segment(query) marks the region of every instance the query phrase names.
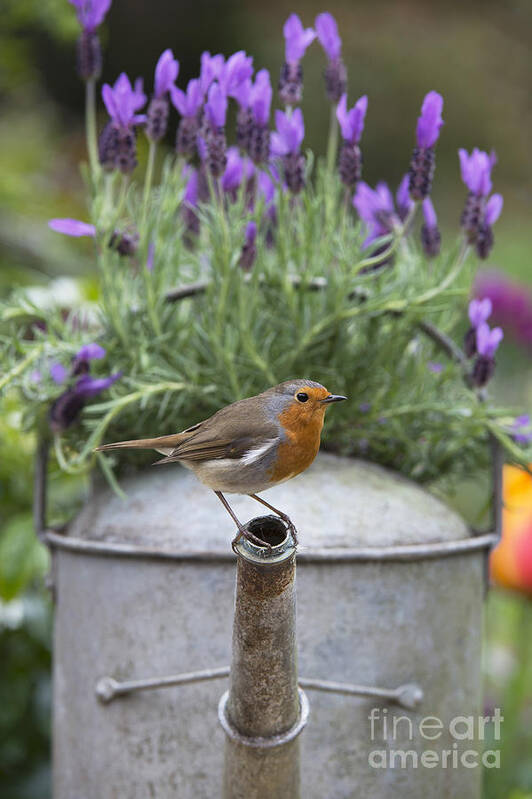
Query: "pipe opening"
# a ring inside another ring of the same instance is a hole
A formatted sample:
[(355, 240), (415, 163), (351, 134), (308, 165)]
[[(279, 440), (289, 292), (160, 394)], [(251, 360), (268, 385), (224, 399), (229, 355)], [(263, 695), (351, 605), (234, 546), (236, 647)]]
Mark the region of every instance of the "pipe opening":
[(276, 547), (286, 542), (288, 533), (286, 525), (280, 518), (272, 516), (266, 516), (262, 517), (257, 517), (253, 519), (246, 525), (248, 530), (259, 539), (264, 542), (263, 548), (267, 548), (267, 546)]

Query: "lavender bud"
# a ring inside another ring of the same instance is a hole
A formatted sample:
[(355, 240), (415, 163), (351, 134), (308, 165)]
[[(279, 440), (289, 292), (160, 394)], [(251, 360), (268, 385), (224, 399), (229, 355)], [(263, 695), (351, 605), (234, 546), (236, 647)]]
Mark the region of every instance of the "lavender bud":
[(348, 141), (344, 141), (341, 148), (339, 158), (339, 174), (342, 181), (348, 188), (353, 188), (361, 178), (362, 170), (362, 155), (358, 145)]
[(289, 153), (283, 157), (284, 176), (288, 188), (293, 194), (297, 194), (305, 187), (305, 156), (301, 153)]
[(114, 122), (110, 120), (103, 129), (100, 135), (98, 144), (99, 154), (99, 160), (101, 165), (105, 171), (111, 171), (115, 168), (118, 153), (119, 143), (119, 128)]
[(52, 403), (49, 414), (50, 427), (54, 433), (60, 433), (72, 426), (79, 416), (85, 405), (85, 397), (76, 391), (74, 387), (66, 391), (62, 394)]
[(461, 215), (460, 222), (461, 226), (468, 235), (468, 239), (470, 243), (474, 243), (477, 237), (483, 215), (484, 202), (484, 198), (471, 191), (468, 194), (464, 208)]
[(223, 173), (226, 167), (227, 162), (226, 151), (226, 139), (223, 127), (215, 128), (210, 127), (206, 142), (207, 146), (207, 163), (209, 170), (214, 177), (220, 177)]
[(84, 80), (92, 78), (99, 78), (101, 73), (102, 63), (101, 49), (98, 35), (95, 30), (86, 30), (84, 29), (80, 35), (77, 42), (77, 67), (79, 76)]
[(327, 66), (324, 72), (324, 76), (327, 96), (333, 103), (338, 103), (342, 95), (346, 92), (347, 86), (347, 71), (345, 65), (342, 60), (339, 58), (330, 61)]
[(438, 255), (440, 251), (441, 239), (441, 235), (437, 226), (428, 226), (427, 224), (423, 224), (421, 228), (421, 241), (425, 254), (429, 257), (434, 257)]
[(164, 97), (159, 98), (153, 97), (148, 108), (146, 125), (145, 129), (147, 137), (154, 142), (160, 141), (166, 133), (168, 121), (169, 107), (168, 100)]
[(250, 132), (248, 147), (248, 153), (254, 163), (259, 164), (267, 162), (270, 154), (270, 134), (268, 126), (252, 122)]
[(411, 197), (415, 200), (421, 200), (428, 196), (430, 192), (435, 168), (435, 162), (434, 149), (430, 147), (425, 148), (415, 147), (413, 151), (409, 172), (409, 188)]
[(134, 171), (137, 165), (136, 138), (136, 134), (134, 128), (120, 128), (118, 131), (117, 153), (115, 165), (123, 174), (128, 174)]
[(476, 327), (471, 327), (466, 333), (464, 339), (464, 350), (466, 357), (470, 358), (474, 357), (477, 353), (476, 334)]
[(295, 105), (300, 103), (302, 99), (303, 83), (303, 71), (300, 63), (289, 63), (285, 62), (282, 66), (278, 86), (279, 95), (282, 103), (287, 106)]
[(485, 222), (479, 226), (476, 239), (476, 250), (479, 257), (483, 259), (487, 258), (494, 244), (494, 238), (493, 231), (490, 225)]
[(187, 157), (191, 157), (195, 155), (196, 149), (196, 141), (199, 128), (199, 122), (197, 117), (182, 117), (178, 126), (176, 140), (176, 150), (178, 154)]
[(253, 117), (251, 109), (247, 108), (239, 108), (237, 116), (236, 138), (238, 147), (245, 152), (248, 152), (251, 130), (253, 122)]
[(109, 247), (117, 251), (120, 256), (133, 256), (137, 250), (139, 242), (139, 235), (137, 231), (133, 230), (126, 232), (115, 230), (112, 235), (109, 241)]
[(475, 362), (471, 376), (471, 381), (472, 385), (479, 388), (485, 386), (494, 374), (495, 366), (495, 359), (489, 356), (479, 355)]

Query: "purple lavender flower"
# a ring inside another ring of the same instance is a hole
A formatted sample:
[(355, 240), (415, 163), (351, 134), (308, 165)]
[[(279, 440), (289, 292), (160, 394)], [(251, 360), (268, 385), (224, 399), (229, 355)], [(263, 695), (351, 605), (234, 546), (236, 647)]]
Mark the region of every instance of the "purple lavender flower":
[(443, 370), (443, 366), (444, 365), (439, 362), (438, 362), (431, 361), (427, 362), (427, 368), (431, 373), (436, 374), (440, 374)]
[(244, 171), (244, 163), (239, 153), (238, 148), (234, 147), (230, 147), (227, 151), (227, 164), (221, 180), (221, 184), (223, 191), (227, 193), (234, 202), (236, 200), (237, 192), (242, 182)]
[(220, 81), (223, 74), (225, 63), (224, 55), (220, 54), (213, 56), (208, 52), (206, 51), (201, 54), (200, 81), (202, 90), (204, 94), (206, 94), (214, 80)]
[(421, 240), (424, 252), (429, 257), (434, 257), (438, 255), (440, 251), (441, 241), (441, 235), (438, 226), (436, 213), (430, 197), (426, 197), (423, 201), (422, 206), (424, 222), (421, 228)]
[(222, 175), (225, 169), (227, 161), (226, 150), (225, 124), (227, 109), (227, 96), (219, 83), (215, 80), (209, 88), (208, 97), (204, 107), (207, 126), (206, 131), (207, 165), (209, 170), (214, 177), (218, 177)]
[(414, 200), (421, 200), (428, 196), (431, 189), (435, 166), (434, 147), (439, 136), (439, 132), (443, 122), (441, 115), (443, 107), (443, 99), (439, 93), (432, 91), (425, 96), (422, 106), (421, 114), (418, 120), (416, 132), (416, 144), (412, 156), (409, 173), (409, 180), (410, 194)]
[(257, 224), (253, 221), (249, 221), (246, 226), (245, 235), (245, 241), (243, 245), (239, 261), (239, 266), (245, 271), (250, 271), (256, 258), (257, 251), (256, 248)]
[(64, 383), (68, 376), (68, 370), (60, 363), (58, 362), (51, 365), (49, 370), (53, 381), (58, 385)]
[(96, 229), (94, 225), (70, 218), (56, 218), (49, 220), (48, 225), (53, 231), (73, 237), (83, 237), (85, 236), (94, 238), (96, 235)]
[(316, 32), (311, 28), (304, 29), (298, 14), (291, 14), (286, 21), (283, 28), (285, 40), (285, 61), (282, 67), (278, 86), (280, 98), (283, 104), (290, 106), (301, 102), (303, 85), (303, 73), (300, 62), (304, 55), (307, 48), (317, 36)]
[(337, 23), (330, 13), (325, 12), (318, 15), (315, 21), (315, 26), (318, 38), (328, 58), (329, 62), (324, 74), (327, 96), (332, 102), (337, 103), (346, 91), (347, 85), (347, 74), (345, 66), (341, 58), (341, 48), (342, 44), (338, 32)]
[(479, 271), (475, 282), (474, 293), (476, 297), (489, 297), (492, 303), (494, 321), (502, 325), (507, 331), (511, 331), (518, 342), (532, 349), (532, 295), (526, 286), (510, 280), (504, 274), (494, 271)]
[(90, 344), (83, 345), (73, 358), (71, 374), (74, 376), (78, 376), (81, 374), (88, 374), (90, 367), (90, 361), (102, 359), (106, 356), (106, 351), (103, 347), (96, 343), (88, 343)]
[(487, 323), (483, 322), (476, 328), (476, 347), (478, 355), (474, 365), (471, 377), (471, 382), (473, 386), (482, 387), (488, 382), (494, 373), (495, 365), (495, 360), (494, 355), (503, 337), (503, 331), (499, 327), (491, 329)]
[(478, 256), (484, 259), (489, 255), (494, 243), (492, 226), (499, 216), (502, 209), (503, 200), (501, 195), (495, 194), (488, 200), (488, 196), (492, 188), (491, 171), (496, 162), (496, 156), (494, 152), (489, 155), (475, 147), (470, 156), (465, 149), (459, 149), (459, 155), (462, 179), (469, 191), (460, 221), (470, 243), (475, 245)]
[(272, 97), (272, 89), (268, 70), (264, 69), (258, 72), (255, 81), (250, 90), (249, 100), (251, 115), (249, 128), (248, 153), (255, 164), (265, 163), (268, 159), (270, 154), (270, 136), (268, 127)]
[(468, 315), (472, 326), (475, 330), (487, 321), (492, 312), (492, 301), (488, 296), (483, 299), (474, 299), (470, 301), (468, 308)]
[(409, 174), (406, 173), (399, 184), (396, 194), (397, 211), (400, 220), (404, 223), (414, 205), (414, 202), (410, 196), (409, 185)]
[(154, 266), (155, 249), (155, 245), (153, 241), (150, 241), (147, 252), (146, 264), (146, 268), (148, 272), (153, 272)]
[(69, 388), (54, 401), (50, 409), (49, 419), (51, 428), (55, 434), (62, 433), (76, 422), (88, 399), (107, 389), (117, 380), (121, 377), (122, 373), (118, 372), (106, 378), (95, 378), (87, 374), (81, 375), (73, 387)]
[(294, 194), (299, 193), (305, 185), (305, 156), (299, 152), (305, 134), (303, 116), (301, 109), (297, 108), (291, 114), (276, 110), (275, 115), (277, 130), (271, 134), (271, 151), (274, 156), (282, 156), (284, 176), (287, 187)]
[(101, 75), (102, 62), (100, 42), (96, 30), (101, 24), (111, 4), (111, 0), (68, 0), (76, 7), (77, 17), (82, 29), (77, 45), (78, 73), (83, 80), (96, 79)]
[(158, 141), (164, 137), (167, 129), (169, 108), (168, 95), (174, 86), (179, 70), (179, 62), (174, 58), (171, 50), (167, 49), (163, 52), (158, 61), (155, 69), (154, 94), (148, 108), (146, 126), (146, 134), (151, 141)]
[(249, 144), (252, 126), (253, 126), (253, 115), (250, 107), (253, 84), (250, 78), (240, 84), (233, 95), (239, 106), (237, 114), (236, 129), (237, 144), (246, 154), (249, 150)]
[(468, 314), (471, 326), (465, 334), (464, 343), (464, 352), (469, 359), (477, 354), (477, 329), (487, 321), (491, 314), (492, 310), (492, 301), (487, 297), (483, 299), (474, 299), (470, 301), (468, 309)]
[(368, 235), (362, 246), (366, 247), (377, 238), (390, 234), (399, 220), (395, 213), (393, 197), (388, 186), (385, 182), (379, 182), (373, 190), (365, 181), (359, 181), (352, 202), (359, 216), (368, 228)]
[(364, 124), (368, 101), (367, 96), (362, 96), (348, 112), (347, 107), (347, 96), (344, 92), (337, 106), (336, 114), (344, 140), (339, 154), (339, 172), (341, 180), (351, 190), (361, 178), (362, 166), (362, 155), (358, 145), (364, 128)]
[(253, 58), (246, 55), (245, 51), (239, 51), (231, 55), (223, 67), (218, 78), (224, 92), (227, 96), (235, 98), (239, 91), (240, 86), (247, 81), (250, 80), (253, 73)]
[(111, 0), (69, 0), (70, 3), (75, 6), (77, 13), (77, 17), (80, 24), (84, 30), (94, 30), (100, 26), (111, 5)]
[(526, 446), (532, 444), (532, 439), (531, 420), (529, 414), (524, 414), (515, 419), (512, 426), (508, 431), (516, 442)]
[(186, 93), (174, 86), (170, 87), (171, 101), (182, 117), (177, 130), (176, 145), (177, 154), (192, 157), (196, 151), (196, 142), (199, 126), (199, 114), (204, 98), (203, 90), (199, 79), (191, 79), (187, 86)]
[(99, 146), (101, 163), (104, 168), (109, 169), (117, 168), (124, 174), (132, 172), (137, 165), (136, 152), (136, 142), (134, 126), (146, 122), (146, 116), (135, 113), (142, 108), (146, 102), (146, 96), (143, 91), (143, 84), (142, 79), (137, 79), (133, 88), (127, 75), (123, 72), (112, 87), (106, 83), (102, 88), (102, 97), (111, 120), (101, 134)]
[(188, 246), (192, 246), (193, 238), (198, 235), (200, 228), (200, 224), (197, 209), (199, 197), (199, 175), (198, 170), (186, 165), (183, 174), (187, 181), (183, 197), (183, 202), (181, 208), (181, 213), (185, 227), (185, 233), (184, 238), (185, 242)]

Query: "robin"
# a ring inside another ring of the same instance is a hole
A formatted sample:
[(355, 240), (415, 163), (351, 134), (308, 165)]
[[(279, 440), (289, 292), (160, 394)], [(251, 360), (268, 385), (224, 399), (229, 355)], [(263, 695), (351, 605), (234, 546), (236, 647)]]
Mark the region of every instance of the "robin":
[(125, 441), (101, 445), (96, 451), (104, 451), (125, 448), (153, 449), (165, 456), (156, 465), (179, 462), (193, 471), (200, 481), (215, 492), (237, 526), (239, 532), (233, 541), (233, 547), (243, 535), (263, 547), (265, 543), (243, 527), (226, 499), (224, 493), (246, 494), (274, 512), (288, 525), (297, 543), (295, 527), (288, 516), (256, 494), (298, 475), (311, 465), (319, 449), (326, 408), (332, 403), (343, 401), (347, 397), (332, 394), (319, 383), (305, 379), (292, 379), (279, 384), (258, 395), (235, 402), (223, 408), (207, 419), (179, 433), (155, 438)]

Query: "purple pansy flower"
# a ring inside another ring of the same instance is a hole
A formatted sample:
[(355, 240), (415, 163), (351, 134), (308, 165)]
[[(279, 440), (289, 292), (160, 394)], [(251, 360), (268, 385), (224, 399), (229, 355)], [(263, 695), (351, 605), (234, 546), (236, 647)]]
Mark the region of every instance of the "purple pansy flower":
[(78, 21), (84, 30), (92, 31), (100, 26), (111, 5), (111, 0), (68, 0), (76, 9)]
[(490, 298), (487, 297), (483, 299), (474, 299), (470, 301), (468, 309), (468, 315), (472, 326), (476, 329), (481, 325), (485, 323), (492, 313), (492, 303)]
[(510, 280), (504, 274), (494, 271), (480, 271), (475, 281), (474, 292), (477, 297), (490, 297), (493, 307), (493, 319), (507, 330), (511, 330), (518, 341), (528, 347), (532, 349), (532, 296), (528, 288), (524, 285)]
[(155, 69), (154, 90), (155, 97), (159, 99), (172, 90), (179, 72), (179, 63), (174, 57), (171, 49), (168, 49), (163, 52), (158, 61)]
[(126, 73), (121, 73), (113, 87), (106, 83), (102, 88), (102, 97), (107, 110), (113, 121), (122, 128), (130, 128), (134, 125), (144, 123), (146, 116), (135, 113), (145, 105), (147, 98), (143, 91), (143, 82), (140, 78), (136, 80), (133, 87)]
[(316, 33), (321, 44), (329, 59), (332, 61), (339, 59), (341, 55), (342, 42), (338, 32), (337, 24), (333, 16), (327, 12), (317, 15), (315, 22)]
[(443, 107), (443, 98), (437, 91), (431, 91), (425, 96), (421, 110), (421, 114), (418, 120), (416, 132), (417, 144), (419, 148), (430, 148), (434, 146), (439, 136), (440, 129), (444, 123), (441, 115)]
[(279, 156), (298, 153), (304, 137), (304, 124), (303, 115), (301, 109), (297, 108), (291, 114), (285, 113), (279, 110), (275, 111), (275, 119), (277, 130), (271, 134), (271, 148), (273, 154)]
[(492, 359), (504, 335), (502, 329), (498, 327), (491, 329), (487, 323), (485, 321), (477, 327), (476, 334), (477, 351), (481, 356)]
[(96, 229), (94, 225), (70, 218), (57, 218), (49, 220), (48, 225), (54, 231), (73, 237), (83, 237), (85, 236), (94, 238), (96, 235)]
[(340, 99), (336, 111), (336, 116), (338, 120), (344, 140), (354, 143), (358, 143), (361, 137), (364, 127), (365, 116), (367, 111), (368, 99), (366, 95), (361, 97), (350, 110), (347, 110), (347, 94), (344, 93)]
[(283, 32), (285, 39), (285, 59), (288, 64), (299, 62), (303, 57), (308, 46), (313, 42), (317, 35), (315, 31), (311, 28), (304, 29), (298, 14), (293, 13), (289, 16), (284, 25)]

